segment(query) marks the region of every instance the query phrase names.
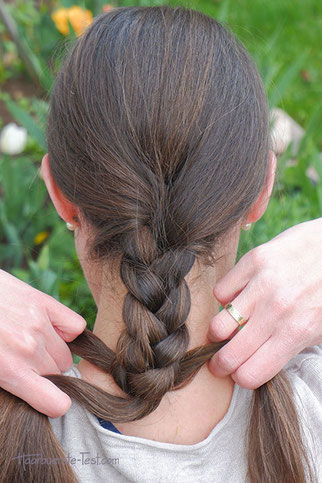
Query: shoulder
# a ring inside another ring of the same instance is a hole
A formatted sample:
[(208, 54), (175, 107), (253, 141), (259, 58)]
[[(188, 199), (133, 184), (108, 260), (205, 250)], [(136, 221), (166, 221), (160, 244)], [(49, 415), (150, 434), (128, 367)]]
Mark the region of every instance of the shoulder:
[[(71, 421), (74, 422), (81, 416), (79, 413), (81, 408), (80, 408), (78, 403), (72, 398), (72, 404), (70, 408), (66, 413), (66, 414), (60, 417), (56, 418), (49, 418), (49, 420), (56, 436), (60, 440), (62, 439), (65, 432), (66, 432), (66, 428), (70, 423)], [(81, 375), (77, 368), (77, 365), (74, 363), (70, 369), (62, 373), (62, 375), (67, 376), (73, 377), (81, 379)]]
[(322, 412), (322, 343), (305, 349), (297, 355), (284, 366), (284, 370), (288, 372), (290, 378), (295, 384), (301, 381), (306, 387), (320, 402)]
[(288, 373), (290, 381), (294, 390), (308, 407), (313, 405), (315, 409), (314, 415), (322, 420), (322, 343), (305, 349), (297, 355), (284, 366), (284, 370)]
[(74, 363), (73, 364), (67, 371), (66, 371), (62, 373), (62, 375), (74, 377), (81, 378), (81, 375), (78, 369), (78, 365)]
[(307, 447), (310, 448), (313, 462), (318, 466), (320, 474), (322, 475), (322, 462), (321, 458), (322, 448), (322, 344), (307, 348), (296, 356), (283, 367), (287, 373), (294, 393), (294, 397), (298, 410), (299, 417), (303, 433), (307, 441)]

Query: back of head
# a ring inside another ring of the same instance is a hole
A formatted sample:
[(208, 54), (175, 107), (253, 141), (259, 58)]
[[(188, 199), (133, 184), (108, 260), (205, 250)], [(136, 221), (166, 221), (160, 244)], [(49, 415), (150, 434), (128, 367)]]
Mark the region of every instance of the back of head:
[(123, 312), (126, 329), (119, 342), (113, 374), (121, 388), (131, 394), (160, 400), (166, 392), (177, 385), (180, 374), (180, 363), (190, 342), (185, 323), (190, 307), (189, 293), (184, 278), (197, 258), (210, 259), (218, 242), (229, 229), (235, 226), (256, 199), (264, 182), (268, 157), (268, 120), (266, 98), (259, 75), (242, 45), (215, 20), (197, 11), (165, 7), (120, 8), (98, 18), (76, 45), (56, 81), (52, 96), (48, 128), (48, 144), (51, 170), (58, 185), (68, 199), (79, 207), (94, 234), (90, 249), (92, 257), (120, 259), (121, 277), (128, 290)]
[[(99, 260), (114, 260), (119, 265), (120, 275), (128, 291), (123, 306), (124, 329), (114, 353), (87, 330), (69, 346), (74, 352), (109, 372), (128, 397), (122, 400), (97, 389), (84, 381), (64, 376), (46, 376), (99, 417), (117, 422), (139, 419), (156, 409), (166, 391), (182, 387), (224, 343), (213, 344), (188, 351), (189, 334), (185, 324), (190, 308), (190, 294), (185, 279), (196, 259), (213, 264), (219, 242), (245, 215), (260, 193), (267, 172), (269, 138), (267, 101), (262, 83), (254, 65), (242, 44), (217, 21), (197, 11), (181, 7), (118, 7), (97, 18), (75, 45), (57, 78), (52, 94), (47, 136), (51, 171), (58, 186), (68, 200), (77, 206), (92, 232), (89, 248), (90, 257)], [(304, 483), (303, 449), (295, 409), (287, 381), (281, 373), (274, 383), (257, 391), (257, 403), (266, 398), (270, 410), (277, 399), (283, 401), (273, 419), (260, 418), (260, 410), (254, 405), (251, 430), (249, 437), (249, 477), (252, 482), (273, 482), (278, 481)], [(272, 444), (278, 450), (271, 456), (267, 450)], [(51, 433), (50, 425), (43, 422), (42, 430)], [(8, 464), (4, 471), (8, 474), (15, 469)], [(55, 474), (52, 481), (62, 481)], [(59, 454), (58, 442), (53, 449)], [(2, 433), (9, 430), (0, 426)]]
[(110, 256), (114, 253), (122, 254), (129, 240), (137, 237), (142, 228), (150, 233), (160, 252), (175, 249), (191, 250), (197, 255), (209, 253), (220, 236), (239, 220), (256, 198), (263, 184), (268, 160), (268, 118), (266, 97), (259, 75), (243, 46), (215, 20), (197, 11), (163, 6), (118, 8), (97, 18), (76, 45), (56, 80), (51, 100), (51, 109), (48, 124), (48, 145), (51, 168), (56, 182), (68, 199), (80, 207), (88, 221), (98, 232), (92, 248), (100, 256)]

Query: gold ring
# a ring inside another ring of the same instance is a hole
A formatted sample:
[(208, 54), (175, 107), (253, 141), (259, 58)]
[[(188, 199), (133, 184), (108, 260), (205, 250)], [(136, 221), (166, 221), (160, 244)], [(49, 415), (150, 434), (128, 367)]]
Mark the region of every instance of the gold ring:
[(243, 325), (244, 325), (248, 322), (231, 303), (228, 303), (224, 308), (226, 309), (238, 324), (240, 326), (239, 329), (241, 329)]

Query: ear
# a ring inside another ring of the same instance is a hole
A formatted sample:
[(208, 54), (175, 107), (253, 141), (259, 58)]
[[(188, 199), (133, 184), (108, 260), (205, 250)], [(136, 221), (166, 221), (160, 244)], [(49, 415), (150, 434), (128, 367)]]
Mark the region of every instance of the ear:
[(255, 202), (252, 206), (247, 216), (245, 223), (254, 223), (260, 219), (266, 210), (272, 191), (274, 183), (275, 178), (276, 168), (277, 161), (274, 152), (270, 150), (269, 152), (268, 169), (266, 179), (262, 190), (259, 196)]
[(48, 191), (50, 197), (60, 217), (66, 222), (74, 223), (73, 217), (78, 215), (78, 208), (64, 197), (64, 196), (58, 187), (53, 177), (50, 169), (49, 156), (47, 153), (42, 159), (41, 168), (41, 172)]

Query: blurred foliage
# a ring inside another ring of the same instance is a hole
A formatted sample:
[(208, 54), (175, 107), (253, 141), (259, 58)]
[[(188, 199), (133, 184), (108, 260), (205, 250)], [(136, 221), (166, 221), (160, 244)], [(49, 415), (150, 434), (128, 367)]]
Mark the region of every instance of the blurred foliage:
[[(42, 99), (23, 97), (14, 101), (1, 87), (4, 82), (22, 76), (28, 77), (28, 72), (19, 58), (16, 47), (0, 22), (0, 97), (15, 120), (27, 128), (29, 135), (28, 146), (22, 155), (12, 157), (0, 155), (0, 266), (31, 285), (52, 295), (62, 302), (83, 315), (91, 328), (95, 318), (95, 304), (89, 291), (77, 258), (72, 235), (59, 218), (47, 195), (44, 184), (39, 175), (40, 160), (46, 151), (45, 128), (48, 105), (46, 99), (64, 52), (75, 36), (71, 24), (70, 34), (65, 37), (57, 30), (50, 14), (57, 8), (77, 5), (90, 10), (96, 16), (108, 2), (99, 0), (69, 1), (49, 1), (17, 0), (6, 5), (17, 26), (19, 36), (32, 54), (34, 65), (42, 70), (39, 80), (44, 92)], [(260, 0), (195, 0), (181, 4), (197, 9), (222, 21), (238, 35), (252, 54), (258, 66), (265, 83), (271, 107), (278, 106), (284, 109), (305, 128), (306, 134), (301, 143), (296, 159), (292, 158), (290, 146), (279, 161), (279, 171), (274, 194), (265, 215), (252, 227), (251, 231), (242, 233), (239, 251), (239, 257), (252, 247), (267, 241), (290, 226), (322, 215), (321, 105), (320, 101), (322, 53), (322, 3), (318, 0), (272, 0), (265, 4)], [(141, 5), (163, 5), (164, 1), (141, 0), (137, 2), (123, 0), (110, 4), (114, 6)], [(318, 176), (313, 179), (306, 174), (313, 167)], [(173, 7), (181, 3), (169, 1)]]

